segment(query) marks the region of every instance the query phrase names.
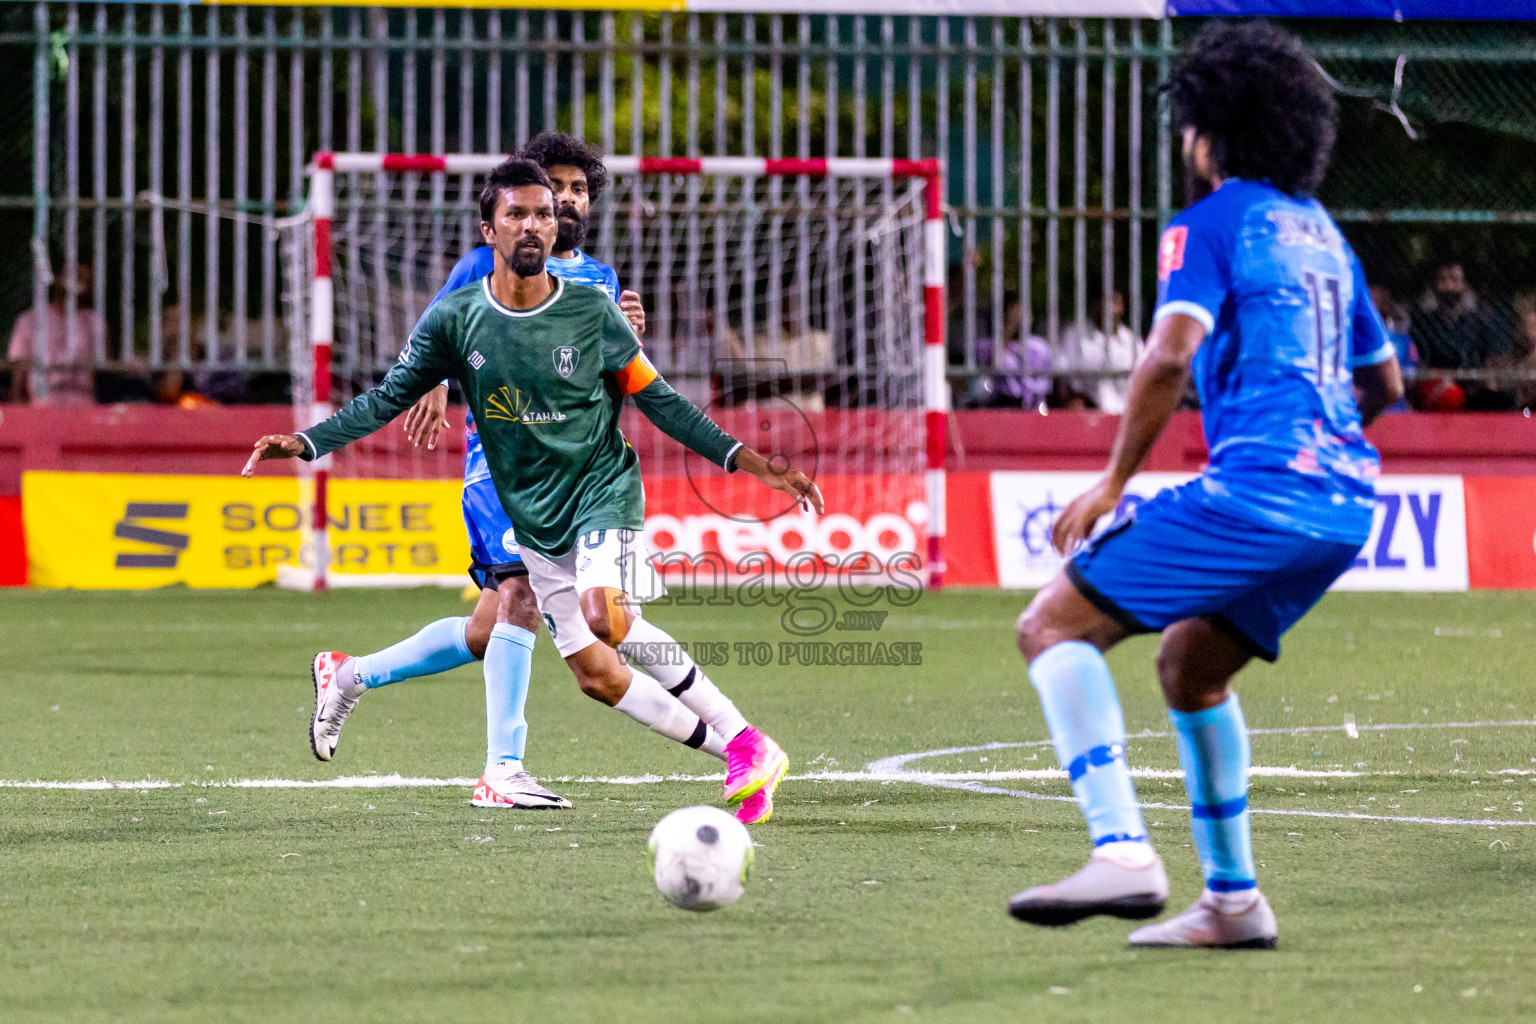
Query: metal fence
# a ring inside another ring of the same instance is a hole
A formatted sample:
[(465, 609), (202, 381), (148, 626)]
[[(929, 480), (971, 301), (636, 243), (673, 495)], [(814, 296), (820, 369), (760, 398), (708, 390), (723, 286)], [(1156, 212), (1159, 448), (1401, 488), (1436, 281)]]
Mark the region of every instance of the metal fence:
[[(950, 365), (960, 404), (995, 365), (1005, 343), (1036, 333), (1063, 366), (1064, 336), (1092, 321), (1109, 330), (1120, 291), (1130, 332), (1142, 333), (1153, 295), (1152, 246), (1175, 205), (1173, 141), (1155, 89), (1179, 40), (1197, 26), (1159, 22), (1018, 18), (656, 14), (601, 12), (37, 3), (0, 11), (0, 50), (11, 68), (31, 67), (31, 87), (0, 101), (0, 127), (15, 122), (32, 158), (30, 182), (0, 169), (0, 216), (32, 215), (30, 295), (0, 282), (0, 325), (14, 309), (47, 307), (51, 275), (84, 263), (90, 289), (61, 288), (66, 331), (81, 330), (77, 309), (90, 306), (95, 361), (101, 366), (283, 372), (287, 364), (274, 239), (260, 218), (292, 213), (304, 201), (304, 165), (315, 150), (508, 152), (545, 127), (571, 131), (616, 154), (942, 157), (951, 212)], [(1421, 206), (1382, 195), (1403, 123), (1445, 115), (1433, 89), (1413, 108), (1420, 67), (1493, 69), (1510, 77), (1479, 102), (1494, 115), (1486, 129), (1526, 146), (1536, 48), (1529, 32), (1502, 25), (1495, 39), (1382, 23), (1343, 27), (1302, 27), (1369, 131), (1343, 133), (1332, 203), (1351, 238), (1406, 289), (1433, 261), (1414, 240), (1425, 231), (1486, 230), (1500, 252), (1532, 250), (1536, 187), (1444, 194)], [(29, 124), (13, 109), (30, 100)]]

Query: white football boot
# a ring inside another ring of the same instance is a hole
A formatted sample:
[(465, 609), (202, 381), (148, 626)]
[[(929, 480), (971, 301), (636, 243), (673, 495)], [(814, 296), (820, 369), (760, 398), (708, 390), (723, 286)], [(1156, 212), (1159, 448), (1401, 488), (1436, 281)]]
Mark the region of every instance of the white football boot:
[(1277, 921), (1265, 897), (1255, 889), (1253, 902), (1244, 911), (1224, 912), (1219, 908), (1216, 895), (1208, 889), (1203, 891), (1195, 904), (1173, 918), (1137, 929), (1128, 937), (1131, 946), (1242, 949), (1275, 949), (1277, 944)]
[(355, 708), (363, 691), (359, 688), (350, 697), (337, 678), (338, 671), (349, 658), (344, 652), (330, 651), (317, 654), (312, 663), (312, 676), (315, 692), (315, 708), (311, 723), (310, 740), (313, 753), (320, 761), (329, 761), (334, 756), (339, 740), (339, 732), (346, 719)]
[(1056, 883), (1034, 887), (1014, 895), (1009, 902), (1009, 913), (1023, 922), (1049, 927), (1069, 925), (1085, 918), (1101, 914), (1135, 920), (1153, 917), (1161, 912), (1169, 895), (1169, 885), (1162, 861), (1154, 855), (1149, 863), (1139, 867), (1127, 867), (1096, 851), (1083, 869)]
[(496, 772), (488, 770), (477, 782), (470, 801), (471, 806), (479, 808), (506, 808), (547, 809), (568, 808), (572, 806), (568, 800), (542, 787), (531, 774), (525, 770), (519, 769), (512, 772)]

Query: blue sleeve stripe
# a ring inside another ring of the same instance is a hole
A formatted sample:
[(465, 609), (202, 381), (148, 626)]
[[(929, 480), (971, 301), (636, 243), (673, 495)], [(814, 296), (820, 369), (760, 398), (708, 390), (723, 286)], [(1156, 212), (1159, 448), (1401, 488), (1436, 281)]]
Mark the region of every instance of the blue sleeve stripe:
[(1178, 313), (1186, 315), (1198, 321), (1206, 329), (1207, 333), (1214, 333), (1215, 317), (1211, 312), (1196, 303), (1185, 300), (1177, 300), (1164, 303), (1155, 310), (1153, 320), (1154, 324), (1167, 316)]
[(1371, 353), (1354, 356), (1351, 360), (1351, 367), (1355, 368), (1378, 365), (1393, 357), (1396, 353), (1395, 346), (1388, 340)]

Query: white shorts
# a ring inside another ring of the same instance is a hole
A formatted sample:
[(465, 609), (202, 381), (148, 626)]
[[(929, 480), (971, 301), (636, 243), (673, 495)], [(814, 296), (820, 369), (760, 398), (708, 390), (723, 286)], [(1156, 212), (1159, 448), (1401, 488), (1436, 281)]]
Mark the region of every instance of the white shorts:
[(664, 583), (651, 565), (641, 530), (611, 529), (590, 532), (579, 537), (571, 551), (560, 557), (548, 557), (523, 546), (521, 554), (545, 624), (561, 656), (565, 658), (597, 642), (580, 609), (579, 594), (594, 588), (620, 589), (632, 599), (631, 615), (639, 617), (640, 605), (665, 594)]

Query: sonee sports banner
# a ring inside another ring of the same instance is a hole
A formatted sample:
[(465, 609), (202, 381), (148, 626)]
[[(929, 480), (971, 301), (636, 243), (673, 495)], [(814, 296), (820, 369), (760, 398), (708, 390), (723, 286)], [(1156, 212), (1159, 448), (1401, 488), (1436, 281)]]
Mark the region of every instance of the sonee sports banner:
[[(31, 472), (23, 473), (23, 513), (31, 583), (42, 588), (138, 589), (180, 584), (203, 588), (244, 588), (275, 581), (279, 565), (298, 566), (304, 549), (306, 508), (300, 480), (290, 477), (244, 479), (231, 477)], [(329, 503), (332, 572), (341, 575), (405, 576), (424, 582), (468, 582), (469, 551), (462, 520), (459, 480), (373, 481), (339, 480), (331, 483)]]
[[(306, 504), (301, 482), (295, 479), (30, 472), (24, 474), (21, 514), (30, 584), (49, 588), (136, 589), (181, 584), (197, 587), (249, 587), (275, 581), (279, 565), (299, 565)], [(823, 576), (852, 573), (871, 583), (913, 584), (920, 577), (928, 514), (917, 485), (905, 490), (882, 478), (827, 477), (821, 481), (830, 508), (826, 516), (764, 514), (762, 521), (717, 513), (711, 489), (689, 490), (683, 480), (649, 479), (645, 539), (670, 584), (719, 566), (724, 580), (781, 576), (793, 561)], [(1536, 477), (1508, 478), (1389, 474), (1380, 480), (1372, 534), (1337, 589), (1415, 591), (1485, 589), (1536, 589)], [(333, 480), (330, 500), (332, 572), (341, 578), (371, 577), (394, 584), (466, 582), (467, 553), (457, 480), (385, 481)], [(1062, 561), (1049, 544), (1050, 525), (1063, 508), (1094, 481), (1096, 474), (1072, 472), (951, 474), (947, 580), (954, 584), (1026, 589), (1041, 586), (1059, 571)], [(1134, 479), (1125, 500), (1134, 503), (1190, 478), (1181, 474), (1143, 474)], [(5, 581), (19, 584), (24, 578), (18, 563)]]

